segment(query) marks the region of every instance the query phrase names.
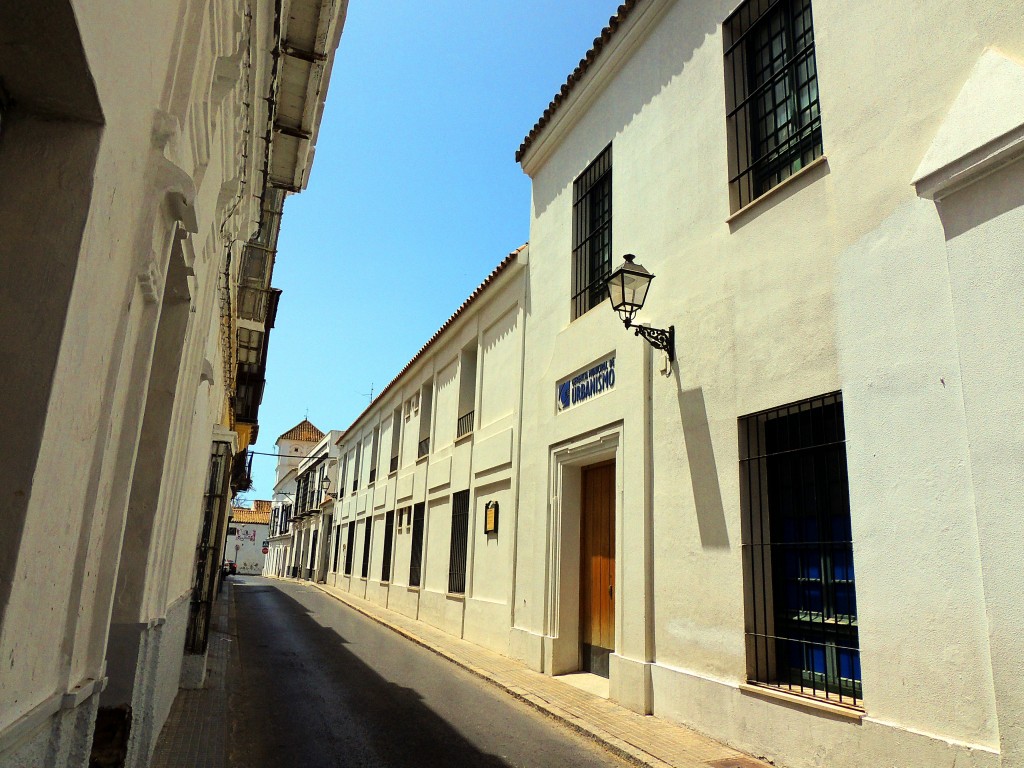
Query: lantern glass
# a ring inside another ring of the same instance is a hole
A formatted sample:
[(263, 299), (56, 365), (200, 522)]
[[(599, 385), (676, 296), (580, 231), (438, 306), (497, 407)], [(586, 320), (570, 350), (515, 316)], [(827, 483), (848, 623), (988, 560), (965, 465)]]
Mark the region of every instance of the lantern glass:
[(650, 284), (654, 276), (645, 269), (642, 265), (634, 263), (635, 256), (628, 254), (624, 257), (624, 263), (612, 273), (607, 283), (609, 294), (609, 298), (613, 308), (628, 325), (639, 310), (643, 307)]

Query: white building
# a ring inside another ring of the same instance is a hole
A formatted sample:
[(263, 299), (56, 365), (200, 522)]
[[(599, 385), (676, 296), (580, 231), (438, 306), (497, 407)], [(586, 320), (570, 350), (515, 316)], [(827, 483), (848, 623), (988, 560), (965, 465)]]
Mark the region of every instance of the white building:
[(238, 574), (247, 575), (260, 575), (264, 573), (269, 547), (269, 532), (271, 513), (271, 502), (267, 500), (255, 500), (251, 507), (239, 507), (233, 506), (229, 520), (224, 557), (234, 563)]
[(295, 482), (295, 498), (290, 520), (292, 540), (288, 574), (295, 577), (315, 581), (323, 581), (325, 571), (326, 553), (330, 547), (333, 530), (331, 526), (333, 499), (328, 492), (329, 486), (325, 481), (337, 465), (339, 453), (338, 442), (343, 433), (336, 430), (329, 430), (309, 451), (296, 467)]
[[(345, 433), (328, 582), (554, 674), (583, 670), (607, 677), (612, 700), (678, 722), (789, 767), (1024, 766), (1024, 636), (1021, 489), (1024, 324), (1019, 308), (1024, 292), (1024, 35), (1019, 4), (1002, 0), (971, 6), (813, 3), (808, 0), (748, 0), (737, 7), (701, 0), (627, 1), (525, 140), (517, 156), (533, 183), (530, 246), (507, 259)], [(637, 323), (675, 331), (675, 361), (627, 331), (606, 300), (605, 281), (627, 252), (657, 275)]]
[(265, 575), (282, 577), (292, 575), (291, 568), (293, 539), (291, 526), (296, 494), (296, 477), (299, 464), (323, 438), (325, 434), (305, 419), (294, 427), (282, 434), (275, 443), (278, 452), (269, 537), (269, 551), (265, 567)]
[(179, 687), (203, 683), (210, 616), (232, 494), (249, 484), (246, 449), (255, 439), (269, 333), (278, 294), (270, 286), (283, 198), (307, 183), (330, 70), (348, 4), (323, 0), (175, 0), (127, 5), (75, 0), (0, 4), (0, 269), (3, 371), (0, 382), (3, 509), (0, 554), (0, 766), (86, 766), (92, 752), (108, 764), (145, 766)]
[[(511, 253), (343, 434), (337, 484), (344, 493), (333, 502), (333, 542), (326, 570), (326, 582), (506, 654), (512, 621), (516, 495), (521, 399), (526, 248)], [(488, 508), (496, 526), (484, 530)]]

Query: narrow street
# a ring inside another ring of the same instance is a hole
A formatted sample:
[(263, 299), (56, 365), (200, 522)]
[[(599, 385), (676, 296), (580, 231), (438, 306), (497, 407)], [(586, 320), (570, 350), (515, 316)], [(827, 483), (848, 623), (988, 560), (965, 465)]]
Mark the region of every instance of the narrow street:
[(627, 763), (468, 673), (310, 587), (254, 577), (239, 577), (234, 582), (236, 639), (238, 647), (229, 671), (229, 766), (245, 766), (379, 766), (427, 768), (431, 766), (623, 766)]

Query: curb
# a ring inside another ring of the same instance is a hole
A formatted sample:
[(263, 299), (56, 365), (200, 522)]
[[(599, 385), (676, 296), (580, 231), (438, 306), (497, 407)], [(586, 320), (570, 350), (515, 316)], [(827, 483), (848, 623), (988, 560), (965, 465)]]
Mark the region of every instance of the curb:
[[(305, 586), (311, 586), (355, 611), (489, 683), (539, 712), (561, 723), (577, 733), (599, 744), (612, 753), (635, 765), (653, 768), (673, 768), (672, 765), (637, 747), (613, 736), (527, 691), (507, 685), (485, 670), (466, 663), (453, 654), (370, 612), (353, 603), (321, 584), (306, 582)], [(277, 579), (282, 581), (303, 584), (289, 579)]]

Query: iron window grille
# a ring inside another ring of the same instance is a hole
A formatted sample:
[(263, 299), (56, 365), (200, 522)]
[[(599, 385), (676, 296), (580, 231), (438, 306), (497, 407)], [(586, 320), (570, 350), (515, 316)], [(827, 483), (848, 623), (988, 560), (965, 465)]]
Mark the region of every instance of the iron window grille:
[(421, 582), (421, 570), (425, 517), (425, 503), (414, 504), (411, 547), (409, 582), (409, 587), (419, 587)]
[(361, 444), (357, 443), (354, 453), (353, 466), (352, 493), (356, 493), (359, 485), (360, 463), (362, 448)]
[(810, 0), (748, 0), (724, 22), (725, 66), (730, 173), (730, 191), (732, 210), (737, 210), (763, 194), (823, 154), (822, 136), (811, 5)]
[(351, 576), (353, 564), (355, 525), (354, 521), (348, 524), (347, 539), (345, 556), (344, 573), (347, 576)]
[(834, 393), (740, 418), (741, 495), (743, 503), (743, 560), (747, 599), (746, 636), (749, 681), (851, 706), (861, 706), (862, 693), (852, 539), (842, 400), (841, 393)]
[(375, 482), (376, 478), (376, 471), (377, 473), (376, 467), (373, 467), (369, 470), (368, 485), (372, 486)]
[(465, 594), (469, 517), (469, 490), (454, 493), (452, 501), (452, 511), (449, 570), (448, 592), (454, 594)]
[(460, 438), (472, 432), (474, 428), (474, 421), (475, 411), (469, 411), (458, 418), (457, 425), (456, 439)]
[(606, 283), (612, 269), (612, 148), (609, 144), (574, 182), (573, 207), (573, 252), (571, 305), (573, 321), (606, 299)]
[(336, 573), (338, 569), (341, 539), (340, 532), (340, 527), (336, 527), (334, 535), (334, 545), (333, 564), (332, 571)]
[(428, 437), (423, 439), (419, 442), (418, 447), (417, 458), (422, 458), (429, 454), (430, 442), (430, 438)]
[(402, 408), (400, 405), (394, 412), (392, 422), (391, 445), (391, 453), (389, 467), (389, 474), (398, 470), (400, 453), (402, 434)]
[(218, 533), (224, 512), (224, 506), (229, 501), (230, 473), (232, 459), (230, 443), (215, 441), (212, 445), (206, 489), (204, 496), (202, 527), (195, 553), (195, 566), (185, 643), (186, 651), (190, 653), (203, 653), (207, 648), (214, 591), (218, 580), (218, 568), (215, 561), (220, 549), (221, 540)]
[(389, 582), (391, 578), (391, 566), (393, 542), (395, 515), (393, 510), (387, 512), (385, 518), (385, 527), (383, 545), (383, 558), (381, 572), (381, 582)]
[(370, 549), (371, 545), (372, 523), (372, 518), (365, 519), (363, 543), (363, 557), (361, 569), (361, 578), (368, 578), (371, 552)]

